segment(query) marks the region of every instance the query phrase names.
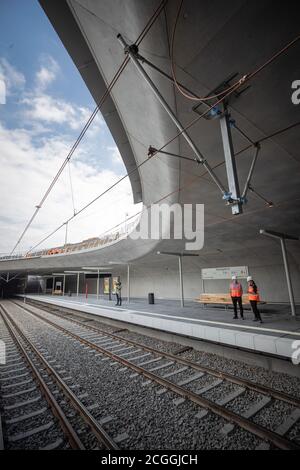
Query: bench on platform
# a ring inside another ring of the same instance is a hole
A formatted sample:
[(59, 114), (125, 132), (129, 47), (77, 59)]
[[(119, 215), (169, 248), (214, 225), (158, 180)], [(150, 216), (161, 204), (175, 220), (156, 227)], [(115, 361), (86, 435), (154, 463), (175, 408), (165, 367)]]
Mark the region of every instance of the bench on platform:
[[(228, 306), (232, 306), (232, 300), (230, 294), (212, 294), (204, 293), (200, 295), (200, 297), (196, 299), (196, 302), (203, 304), (203, 306), (210, 305), (224, 305), (226, 309)], [(246, 306), (250, 306), (249, 297), (246, 293), (242, 298), (243, 300), (243, 305)], [(266, 304), (266, 302), (259, 301), (261, 302), (258, 303), (262, 305)]]
[(62, 290), (53, 290), (52, 293), (52, 295), (63, 295), (63, 294)]

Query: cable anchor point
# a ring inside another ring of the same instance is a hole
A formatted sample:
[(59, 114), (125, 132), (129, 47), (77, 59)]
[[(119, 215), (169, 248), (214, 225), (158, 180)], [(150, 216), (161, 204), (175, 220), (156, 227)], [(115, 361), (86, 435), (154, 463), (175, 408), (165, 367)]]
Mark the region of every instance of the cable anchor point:
[(147, 154), (149, 159), (151, 158), (158, 152), (156, 148), (155, 148), (150, 145), (148, 149), (148, 154)]

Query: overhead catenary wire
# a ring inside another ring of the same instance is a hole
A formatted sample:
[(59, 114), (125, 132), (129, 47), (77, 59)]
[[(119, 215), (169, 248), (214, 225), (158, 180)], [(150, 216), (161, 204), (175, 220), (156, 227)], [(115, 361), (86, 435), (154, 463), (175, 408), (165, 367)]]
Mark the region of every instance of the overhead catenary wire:
[(71, 170), (71, 161), (68, 162), (69, 176), (69, 180), (70, 184), (71, 196), (73, 209), (73, 213), (75, 216), (76, 212), (74, 196), (73, 186)]
[[(115, 187), (125, 179), (138, 170), (146, 163), (150, 160), (147, 158), (125, 175), (86, 205), (79, 211), (47, 236), (37, 244), (30, 249), (27, 253), (28, 254), (52, 236), (66, 224), (89, 207)], [(201, 114), (188, 123), (184, 128), (162, 146), (153, 153), (151, 159), (162, 150), (179, 137), (185, 131), (194, 125), (201, 119), (207, 115), (210, 111), (221, 103), (237, 89), (242, 86), (243, 83), (237, 82), (233, 88), (232, 88), (223, 96)], [(299, 35), (281, 49), (254, 71), (248, 74), (245, 81), (251, 80), (263, 70), (274, 62), (278, 58), (299, 41), (300, 35)], [(140, 41), (142, 36), (141, 34), (138, 40)], [(163, 4), (160, 11), (161, 11), (164, 6)], [(167, 2), (161, 2), (164, 4)]]
[[(201, 114), (192, 120), (185, 126), (183, 130), (178, 132), (175, 136), (168, 141), (161, 147), (157, 151), (158, 153), (165, 148), (175, 140), (182, 135), (182, 133), (190, 128), (194, 125), (201, 119), (207, 115), (211, 110), (215, 108), (221, 103), (237, 89), (242, 86), (243, 83), (238, 83), (228, 93), (212, 105), (205, 111)], [(274, 62), (278, 58), (286, 52), (300, 40), (300, 35), (299, 35), (281, 49), (268, 60), (255, 70), (247, 75), (244, 83), (252, 79), (259, 73)], [(153, 156), (156, 154), (154, 152)]]
[[(200, 178), (203, 178), (207, 172), (205, 172), (200, 175), (194, 176), (188, 180), (188, 183), (182, 186), (180, 186), (176, 189), (164, 195), (154, 202), (157, 204), (161, 202), (167, 198), (177, 193), (181, 192), (189, 187)], [(292, 129), (300, 125), (300, 121), (296, 123), (283, 129), (277, 131), (261, 139), (259, 142), (262, 142), (272, 138), (276, 135), (279, 135)], [(60, 230), (68, 222), (64, 222), (46, 237), (42, 240), (36, 245), (30, 249), (27, 254), (29, 253)], [(148, 204), (150, 205), (145, 206), (142, 210), (131, 216), (126, 220), (128, 221), (134, 218), (138, 215), (148, 211), (152, 204)], [(122, 222), (108, 229), (100, 235), (103, 236), (109, 233), (113, 230), (121, 226), (124, 223)], [(221, 217), (224, 221), (231, 220), (236, 220), (236, 216), (229, 218), (225, 218)], [(215, 169), (221, 166), (225, 162), (221, 162), (213, 167)], [(288, 202), (289, 201), (284, 201), (275, 205), (278, 207)], [(252, 213), (260, 212), (257, 209), (251, 212)], [(240, 152), (235, 155), (238, 155), (242, 152)], [(145, 160), (143, 163), (147, 162)], [(214, 225), (213, 223), (209, 225)]]
[[(26, 254), (30, 254), (33, 250), (37, 248), (43, 243), (49, 239), (63, 227), (95, 202), (99, 199), (105, 194), (106, 194), (117, 185), (131, 174), (128, 173), (106, 190), (95, 198), (72, 217), (70, 218), (59, 226), (34, 246), (30, 248)], [(180, 192), (190, 186), (196, 181), (200, 178), (203, 178), (207, 172), (204, 172), (200, 175), (194, 176), (190, 179), (188, 183), (183, 186), (180, 186), (175, 190), (165, 195), (158, 199), (155, 203), (159, 203), (176, 193)], [(283, 133), (295, 128), (300, 125), (300, 121), (292, 125), (288, 126), (260, 139), (257, 143), (261, 143)], [(106, 230), (101, 234), (102, 236), (121, 226), (124, 223), (122, 222)], [(148, 210), (151, 205), (148, 205), (138, 212), (132, 216), (127, 219), (128, 220), (132, 219), (138, 215)], [(146, 163), (149, 159), (143, 161), (140, 165), (133, 169), (131, 173), (133, 173)], [(241, 151), (236, 153), (235, 156), (239, 155), (251, 147), (249, 146)], [(212, 167), (215, 169), (221, 166), (225, 162), (221, 162)], [(191, 163), (196, 161), (191, 159)]]
[[(87, 131), (94, 120), (100, 109), (109, 95), (129, 61), (128, 57), (125, 57), (122, 63), (115, 74), (100, 100), (87, 121), (64, 161), (56, 174), (50, 184), (38, 205), (35, 206), (35, 210), (29, 220), (17, 241), (10, 253), (12, 255), (24, 237), (43, 205), (69, 161), (82, 140)], [(153, 25), (168, 1), (169, 0), (162, 0), (148, 21), (136, 40), (135, 44), (139, 45)]]
[[(300, 126), (300, 121), (297, 122), (292, 124), (288, 126), (278, 130), (271, 134), (260, 139), (255, 142), (254, 141), (254, 145), (260, 144), (264, 142), (280, 135), (288, 131)], [(242, 148), (242, 149), (235, 153), (235, 156), (237, 156), (243, 153), (253, 147), (253, 145), (252, 144), (247, 146)]]
[(129, 172), (119, 179), (105, 190), (93, 199), (79, 210), (74, 215), (70, 217), (52, 232), (42, 240), (38, 243), (32, 247), (30, 249), (26, 254), (28, 254), (41, 245), (41, 244), (52, 236), (59, 230), (68, 223), (70, 222), (76, 217), (84, 211), (98, 200), (109, 192), (123, 181), (134, 173), (139, 169), (146, 163), (147, 163), (148, 159), (146, 159), (134, 168)]
[(46, 191), (43, 197), (40, 202), (37, 206), (33, 214), (22, 233), (17, 242), (13, 248), (10, 254), (11, 256), (15, 250), (22, 240), (30, 227), (33, 221), (42, 207), (66, 166), (80, 143), (97, 114), (103, 104), (109, 93), (113, 87), (127, 64), (126, 60), (124, 60), (121, 66), (118, 70), (109, 86), (104, 94), (101, 99), (99, 103), (92, 113), (68, 154)]
[(224, 95), (231, 90), (235, 90), (235, 88), (238, 84), (240, 86), (246, 82), (247, 75), (245, 75), (232, 85), (226, 88), (226, 89), (219, 93), (208, 96), (202, 97), (198, 97), (194, 94), (191, 94), (186, 91), (177, 80), (175, 71), (174, 52), (175, 36), (179, 19), (180, 14), (183, 4), (184, 0), (181, 0), (177, 12), (171, 38), (171, 69), (174, 83), (178, 91), (185, 97), (190, 100), (198, 102), (205, 102), (214, 99), (218, 98)]

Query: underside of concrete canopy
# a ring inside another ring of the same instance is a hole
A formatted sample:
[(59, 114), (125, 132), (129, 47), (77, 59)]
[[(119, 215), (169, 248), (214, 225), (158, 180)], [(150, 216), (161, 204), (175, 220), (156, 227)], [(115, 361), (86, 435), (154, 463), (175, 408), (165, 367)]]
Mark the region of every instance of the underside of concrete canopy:
[[(245, 204), (240, 215), (235, 215), (223, 199), (223, 195), (203, 165), (194, 163), (195, 153), (182, 134), (163, 150), (174, 155), (157, 154), (130, 176), (134, 202), (142, 201), (145, 206), (157, 202), (205, 205), (205, 244), (198, 257), (185, 259), (183, 265), (186, 295), (192, 299), (201, 293), (201, 268), (224, 266), (246, 266), (259, 283), (266, 299), (275, 302), (288, 302), (288, 296), (279, 242), (260, 236), (261, 228), (300, 236), (300, 132), (300, 106), (292, 102), (292, 83), (300, 78), (299, 59), (300, 45), (298, 41), (256, 75), (228, 99), (228, 111), (230, 115), (232, 146), (239, 185), (242, 193), (255, 153), (254, 143), (261, 143)], [(176, 31), (174, 46), (174, 59), (178, 81), (198, 96), (206, 96), (225, 82), (225, 88), (243, 76), (257, 70), (299, 34), (299, 19), (284, 2), (231, 0), (225, 3), (219, 0), (186, 0), (183, 4)], [(156, 0), (101, 1), (81, 0), (60, 1), (40, 0), (41, 5), (73, 60), (94, 99), (98, 102), (124, 59), (124, 49), (116, 37), (120, 33), (128, 45), (134, 43), (160, 2)], [(132, 292), (136, 297), (152, 290), (167, 298), (178, 298), (177, 259), (155, 255), (157, 251), (184, 251), (185, 240), (130, 240), (126, 239), (107, 247), (64, 255), (0, 262), (0, 272), (33, 272), (38, 273), (100, 265), (118, 261), (132, 264)], [(104, 118), (119, 149), (128, 173), (147, 158), (149, 146), (159, 149), (178, 134), (178, 128), (130, 59), (101, 110)], [(171, 75), (170, 42), (179, 2), (169, 0), (139, 47), (138, 53), (167, 74)], [(229, 185), (226, 167), (220, 120), (201, 118), (189, 130), (189, 135), (227, 191)], [(159, 72), (143, 63), (143, 67), (178, 120), (185, 126), (208, 108), (203, 104), (189, 100), (180, 94), (171, 82)], [(300, 245), (298, 241), (289, 241), (287, 247), (296, 301), (300, 302)], [(228, 285), (211, 281), (205, 287), (217, 293)]]

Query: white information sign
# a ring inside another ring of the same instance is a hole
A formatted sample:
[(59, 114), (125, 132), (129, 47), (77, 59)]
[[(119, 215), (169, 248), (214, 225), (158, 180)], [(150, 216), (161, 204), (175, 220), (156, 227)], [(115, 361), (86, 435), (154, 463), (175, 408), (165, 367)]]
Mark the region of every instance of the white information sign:
[(247, 278), (249, 274), (248, 267), (244, 266), (242, 267), (232, 267), (212, 268), (202, 269), (202, 279), (205, 280), (220, 280), (224, 279), (228, 280), (232, 278), (234, 275), (241, 279), (246, 278)]

